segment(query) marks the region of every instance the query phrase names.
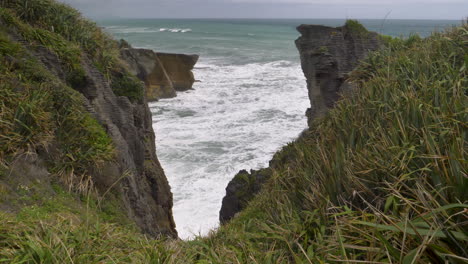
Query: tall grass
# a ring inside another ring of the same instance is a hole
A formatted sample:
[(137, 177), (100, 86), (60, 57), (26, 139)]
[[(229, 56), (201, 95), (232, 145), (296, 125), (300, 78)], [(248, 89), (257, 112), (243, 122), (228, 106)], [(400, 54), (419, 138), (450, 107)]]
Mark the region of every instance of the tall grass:
[[(81, 64), (81, 57), (86, 55), (106, 77), (110, 82), (115, 94), (119, 96), (125, 96), (135, 102), (141, 102), (143, 98), (143, 87), (137, 78), (127, 73), (120, 59), (118, 42), (114, 40), (93, 22), (83, 18), (79, 12), (65, 4), (59, 3), (54, 0), (1, 0), (0, 5), (0, 17), (8, 26), (17, 28), (19, 33), (27, 40), (33, 44), (39, 44), (45, 46), (58, 55), (68, 70), (67, 80), (72, 87), (78, 87), (84, 85), (84, 74)], [(130, 87), (122, 87), (122, 82)]]
[[(95, 24), (85, 19), (74, 9), (52, 0), (2, 0), (0, 5), (0, 77), (2, 81), (0, 85), (0, 119), (0, 159), (7, 163), (22, 153), (37, 152), (49, 153), (49, 171), (60, 176), (65, 182), (76, 189), (85, 191), (91, 188), (92, 182), (89, 175), (90, 169), (95, 168), (114, 158), (112, 142), (101, 126), (84, 109), (82, 96), (69, 87), (79, 90), (87, 83), (84, 68), (84, 61), (88, 59), (107, 77), (116, 95), (126, 96), (133, 101), (143, 102), (143, 88), (141, 83), (124, 69), (119, 59), (117, 42), (108, 36)], [(61, 80), (51, 74), (37, 58), (33, 58), (31, 52), (45, 48), (57, 55), (58, 65), (54, 65), (58, 70)]]
[(103, 216), (93, 204), (93, 201), (85, 196), (82, 203), (78, 202), (74, 196), (63, 190), (57, 190), (57, 195), (49, 200), (45, 200), (42, 206), (31, 206), (25, 207), (15, 216), (0, 212), (0, 263), (159, 263), (163, 264), (166, 257), (166, 251), (157, 252), (157, 249), (162, 247), (163, 240), (151, 240), (138, 233), (137, 229), (132, 225), (113, 224), (108, 222), (102, 222)]
[(83, 99), (80, 94), (65, 85), (48, 71), (20, 45), (11, 40), (5, 32), (0, 28), (0, 159), (7, 163), (22, 153), (45, 151), (56, 154), (49, 155), (51, 171), (60, 174), (66, 182), (73, 186), (80, 186), (76, 183), (89, 181), (88, 170), (114, 158), (112, 141), (101, 126), (87, 113), (82, 104)]

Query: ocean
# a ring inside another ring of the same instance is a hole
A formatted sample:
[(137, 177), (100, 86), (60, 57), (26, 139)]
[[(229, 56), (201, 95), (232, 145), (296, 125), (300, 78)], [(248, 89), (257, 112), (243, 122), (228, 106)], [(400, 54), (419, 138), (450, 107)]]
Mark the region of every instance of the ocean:
[[(222, 20), (216, 19), (183, 20), (179, 19), (120, 19), (97, 22), (117, 39), (123, 38), (135, 47), (152, 49), (161, 52), (196, 54), (201, 56), (194, 70), (195, 78), (200, 81), (194, 84), (194, 90), (179, 92), (177, 97), (150, 103), (156, 135), (156, 146), (158, 157), (168, 178), (174, 197), (173, 212), (179, 236), (183, 239), (189, 239), (197, 235), (205, 235), (219, 225), (218, 215), (227, 184), (240, 169), (256, 169), (267, 166), (273, 154), (283, 146), (297, 137), (307, 126), (305, 111), (309, 106), (305, 79), (301, 70), (298, 52), (293, 41), (300, 35), (294, 28), (301, 24), (319, 24), (331, 26), (341, 26), (345, 20), (329, 19), (260, 20), (248, 19)], [(462, 23), (459, 21), (434, 20), (360, 20), (368, 29), (387, 35), (404, 37), (415, 33), (427, 37), (431, 32)]]

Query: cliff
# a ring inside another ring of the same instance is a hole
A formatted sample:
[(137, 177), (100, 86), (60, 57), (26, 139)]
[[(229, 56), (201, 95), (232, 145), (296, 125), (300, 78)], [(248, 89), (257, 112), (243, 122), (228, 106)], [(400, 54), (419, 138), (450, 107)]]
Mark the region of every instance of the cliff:
[(297, 29), (302, 35), (295, 41), (300, 54), (302, 68), (307, 81), (307, 87), (311, 106), (306, 113), (309, 125), (314, 118), (321, 116), (334, 106), (336, 102), (341, 96), (342, 93), (352, 89), (352, 85), (347, 80), (348, 75), (358, 64), (362, 60), (367, 56), (368, 52), (377, 50), (382, 44), (377, 33), (368, 31), (361, 25), (355, 21), (350, 20), (344, 26), (335, 28), (317, 25), (300, 25)]
[[(65, 188), (84, 195), (96, 192), (99, 205), (113, 203), (118, 211), (123, 210), (129, 219), (133, 220), (141, 231), (155, 237), (161, 235), (177, 237), (172, 214), (172, 194), (163, 170), (156, 156), (154, 134), (151, 115), (142, 84), (119, 63), (117, 42), (109, 38), (94, 24), (85, 20), (74, 10), (67, 6), (50, 1), (30, 1), (26, 2), (3, 1), (0, 7), (0, 51), (2, 84), (0, 93), (2, 97), (0, 131), (3, 136), (0, 151), (0, 175), (0, 189), (8, 190), (0, 201), (8, 211), (14, 212), (35, 202), (19, 204), (13, 200), (18, 197), (16, 190), (21, 187), (28, 190), (24, 196), (35, 194), (39, 204), (56, 196), (53, 185), (57, 183)], [(35, 11), (27, 14), (25, 10)]]
[[(335, 28), (317, 25), (301, 25), (296, 28), (302, 35), (295, 41), (300, 54), (302, 68), (307, 81), (307, 86), (311, 107), (306, 111), (309, 127), (315, 118), (322, 116), (333, 107), (343, 94), (352, 89), (353, 85), (347, 79), (349, 74), (369, 52), (379, 49), (382, 45), (381, 40), (377, 33), (367, 31), (363, 26), (354, 21), (350, 20), (344, 26)], [(223, 199), (220, 214), (220, 222), (224, 223), (232, 218), (237, 213), (246, 207), (248, 203), (261, 189), (262, 184), (271, 177), (271, 172), (265, 175), (266, 170), (256, 171), (252, 170), (250, 174), (245, 171), (239, 172), (229, 183), (226, 189), (226, 195)], [(270, 168), (274, 168), (275, 162), (270, 162)]]
[(146, 84), (146, 95), (148, 100), (152, 101), (161, 98), (168, 98), (176, 96), (176, 91), (185, 91), (191, 89), (195, 80), (192, 70), (198, 59), (198, 55), (173, 54), (169, 53), (160, 53), (145, 49), (137, 49), (127, 46), (121, 49), (121, 53), (122, 57), (127, 64), (130, 71)]

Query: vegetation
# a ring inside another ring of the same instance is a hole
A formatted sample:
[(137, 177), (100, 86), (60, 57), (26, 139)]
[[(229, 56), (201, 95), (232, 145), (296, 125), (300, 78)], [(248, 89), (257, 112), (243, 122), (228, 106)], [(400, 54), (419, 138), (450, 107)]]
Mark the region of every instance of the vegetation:
[(349, 20), (346, 20), (345, 25), (344, 27), (352, 33), (361, 37), (366, 37), (369, 33), (369, 32), (359, 21), (351, 19), (347, 19)]
[[(82, 18), (78, 11), (66, 5), (50, 0), (1, 0), (0, 5), (0, 86), (0, 164), (7, 164), (23, 153), (33, 153), (39, 151), (51, 152), (55, 155), (49, 155), (49, 171), (60, 176), (63, 181), (79, 190), (89, 190), (90, 184), (89, 168), (95, 168), (114, 158), (112, 142), (101, 126), (87, 112), (82, 104), (83, 97), (78, 91), (87, 84), (83, 60), (90, 60), (110, 81), (116, 95), (126, 96), (133, 101), (143, 101), (143, 86), (135, 77), (128, 74), (119, 59), (118, 43), (105, 34), (94, 23)], [(57, 56), (56, 70), (59, 76), (53, 76), (36, 56), (45, 56), (41, 49), (47, 49)], [(64, 78), (64, 82), (57, 77)]]
[(156, 250), (162, 246), (164, 240), (150, 240), (139, 234), (136, 228), (132, 225), (112, 224), (107, 215), (99, 206), (97, 202), (88, 197), (82, 197), (82, 202), (58, 186), (54, 186), (56, 194), (53, 198), (45, 199), (40, 206), (34, 205), (25, 207), (15, 216), (0, 212), (0, 263), (133, 263), (163, 263), (165, 250), (160, 254)]
[(0, 86), (0, 160), (6, 162), (23, 153), (30, 152), (56, 144), (59, 149), (59, 154), (50, 161), (53, 165), (53, 169), (64, 177), (70, 177), (85, 174), (90, 165), (98, 165), (102, 162), (113, 158), (113, 149), (111, 140), (100, 125), (89, 115), (82, 105), (82, 99), (79, 93), (64, 85), (51, 74), (20, 45), (10, 40), (3, 28), (0, 32)]
[[(8, 26), (17, 28), (22, 37), (32, 44), (39, 44), (46, 47), (57, 54), (68, 70), (68, 84), (75, 88), (81, 86), (84, 82), (83, 77), (84, 73), (81, 65), (81, 61), (84, 53), (86, 58), (91, 60), (98, 69), (111, 81), (111, 85), (116, 95), (126, 96), (133, 101), (142, 101), (143, 87), (137, 77), (120, 74), (124, 68), (119, 58), (118, 42), (114, 40), (100, 29), (96, 24), (83, 18), (79, 12), (67, 5), (58, 3), (54, 0), (1, 0), (0, 4), (1, 10), (0, 17)], [(134, 90), (122, 89), (120, 83), (131, 83)]]
[[(271, 178), (260, 193), (240, 215), (208, 236), (189, 241), (167, 241), (147, 238), (120, 220), (118, 205), (102, 206), (101, 200), (88, 195), (69, 194), (57, 186), (52, 197), (38, 197), (36, 204), (25, 207), (17, 214), (0, 213), (0, 263), (342, 263), (466, 263), (468, 259), (468, 181), (467, 177), (468, 63), (468, 25), (464, 24), (443, 34), (434, 34), (425, 40), (415, 36), (405, 41), (393, 39), (386, 48), (369, 56), (351, 75), (351, 80), (360, 87), (322, 118), (315, 121), (309, 131), (275, 155), (276, 165)], [(128, 75), (119, 72), (119, 62), (112, 50), (113, 42), (93, 24), (82, 19), (76, 11), (51, 0), (2, 0), (0, 7), (0, 139), (0, 201), (5, 167), (15, 155), (59, 142), (59, 159), (50, 161), (58, 171), (80, 171), (86, 175), (87, 164), (105, 161), (113, 156), (109, 139), (100, 126), (83, 110), (78, 93), (70, 87), (79, 82), (69, 81), (68, 86), (56, 79), (15, 40), (11, 39), (11, 27), (16, 28), (33, 48), (42, 45), (51, 50), (73, 71), (79, 71), (80, 67), (73, 58), (87, 56), (108, 76), (123, 94), (134, 91)], [(139, 95), (135, 93), (129, 97), (137, 100)], [(29, 39), (28, 30), (35, 33)]]
[(299, 140), (290, 144), (274, 157), (285, 162), (283, 167), (276, 169), (273, 177), (261, 193), (239, 217), (210, 236), (181, 245), (182, 249), (174, 258), (174, 263), (187, 256), (186, 262), (215, 263), (332, 263), (337, 262), (362, 263), (464, 263), (468, 262), (467, 195), (467, 104), (467, 55), (468, 28), (467, 24), (443, 34), (436, 34), (426, 39), (414, 37), (373, 54), (354, 71), (351, 78), (360, 87), (356, 93), (344, 99), (322, 119), (316, 121), (313, 127)]

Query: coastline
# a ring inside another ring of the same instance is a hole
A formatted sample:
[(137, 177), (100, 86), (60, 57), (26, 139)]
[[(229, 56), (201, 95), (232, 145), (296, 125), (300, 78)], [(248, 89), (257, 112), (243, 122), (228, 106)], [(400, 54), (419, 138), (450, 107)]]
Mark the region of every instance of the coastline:
[[(237, 215), (216, 230), (188, 241), (178, 239), (172, 213), (173, 201), (172, 192), (157, 156), (151, 109), (148, 105), (144, 86), (122, 63), (117, 43), (93, 23), (82, 18), (76, 10), (52, 0), (32, 0), (25, 2), (7, 0), (0, 3), (0, 134), (0, 258), (11, 263), (35, 262), (46, 263), (316, 263), (370, 261), (379, 263), (458, 262), (468, 257), (466, 228), (467, 194), (466, 109), (468, 80), (467, 63), (467, 23), (427, 37), (411, 36), (405, 39), (374, 35), (358, 23), (349, 19), (344, 27), (300, 26), (302, 37), (297, 41), (310, 99), (309, 128), (275, 154), (267, 172), (242, 172), (238, 178), (248, 185), (232, 192), (249, 197)], [(262, 124), (267, 121), (288, 129), (294, 116), (286, 114), (287, 106), (301, 107), (294, 96), (285, 97), (297, 81), (304, 83), (302, 78), (285, 79), (283, 74), (297, 73), (293, 64), (263, 55), (286, 42), (279, 34), (277, 44), (249, 30), (234, 36), (240, 40), (258, 37), (259, 50), (238, 49), (246, 57), (232, 56), (231, 66), (214, 65), (204, 70), (231, 74), (241, 70), (242, 86), (226, 78), (209, 89), (198, 89), (160, 103), (159, 116), (171, 117), (180, 130), (210, 138), (217, 131), (219, 137), (248, 140), (244, 152), (258, 149), (268, 152), (268, 135), (282, 135)], [(182, 134), (186, 141), (181, 146), (168, 141), (168, 146), (198, 147), (202, 151), (191, 153), (181, 148), (173, 158), (189, 171), (207, 172), (214, 167), (201, 168), (200, 163), (211, 164), (213, 155), (220, 157), (219, 163), (227, 165), (241, 156), (229, 156), (233, 141), (221, 146), (218, 142), (189, 143), (194, 139)], [(186, 130), (189, 120), (198, 116), (208, 130)], [(192, 106), (204, 104), (215, 112), (201, 116)], [(178, 37), (197, 34), (197, 29), (189, 32), (168, 32)], [(167, 108), (172, 101), (188, 109), (176, 111)], [(224, 108), (229, 104), (243, 111), (237, 116)], [(261, 61), (239, 61), (257, 53)], [(215, 42), (213, 49), (232, 50)], [(215, 125), (227, 125), (228, 130), (214, 130)], [(241, 123), (251, 128), (250, 132), (236, 125)], [(197, 193), (196, 185), (182, 178)], [(267, 109), (255, 108), (259, 100)], [(166, 134), (182, 135), (174, 129)], [(195, 204), (193, 209), (200, 210), (203, 204)], [(253, 160), (248, 154), (241, 162)], [(193, 158), (193, 167), (185, 166)], [(205, 178), (208, 186), (212, 180)]]

